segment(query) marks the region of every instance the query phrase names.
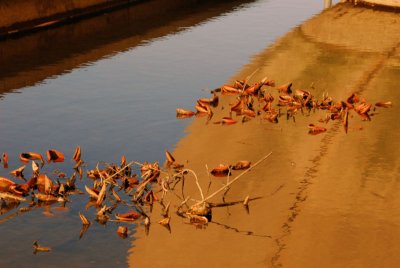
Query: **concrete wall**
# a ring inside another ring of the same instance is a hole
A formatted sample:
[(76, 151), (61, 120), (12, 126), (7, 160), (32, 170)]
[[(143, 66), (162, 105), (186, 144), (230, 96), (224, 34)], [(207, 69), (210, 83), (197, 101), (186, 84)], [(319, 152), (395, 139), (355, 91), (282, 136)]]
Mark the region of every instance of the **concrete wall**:
[(133, 2), (139, 2), (139, 0), (2, 0), (0, 3), (0, 36), (33, 29), (46, 26), (68, 20), (88, 15), (108, 9)]

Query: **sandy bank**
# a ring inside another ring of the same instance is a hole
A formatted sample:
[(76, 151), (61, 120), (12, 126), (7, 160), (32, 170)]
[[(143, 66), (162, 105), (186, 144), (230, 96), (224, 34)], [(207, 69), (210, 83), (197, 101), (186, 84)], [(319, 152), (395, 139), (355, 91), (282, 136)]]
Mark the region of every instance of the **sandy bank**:
[[(211, 121), (208, 125), (205, 118), (196, 118), (187, 130), (188, 135), (178, 143), (174, 155), (177, 160), (198, 173), (203, 189), (207, 189), (208, 179), (205, 166), (213, 167), (221, 163), (232, 163), (244, 159), (254, 162), (272, 151), (272, 156), (236, 183), (227, 196), (228, 201), (242, 199), (247, 195), (264, 197), (251, 204), (249, 214), (240, 206), (215, 209), (212, 222), (203, 230), (196, 230), (194, 226), (182, 223), (182, 219), (172, 215), (172, 234), (154, 222), (148, 238), (140, 230), (128, 256), (130, 267), (394, 267), (398, 262), (400, 213), (395, 210), (400, 204), (398, 178), (400, 164), (399, 151), (392, 149), (399, 146), (400, 128), (396, 115), (399, 111), (398, 105), (381, 112), (370, 122), (363, 122), (356, 117), (352, 118), (349, 133), (345, 134), (340, 123), (329, 123), (327, 133), (316, 136), (307, 135), (307, 124), (317, 122), (325, 113), (314, 113), (296, 116), (296, 121), (280, 118), (279, 124), (272, 124), (256, 118), (248, 123), (224, 126), (211, 123), (229, 114), (229, 98), (223, 98)], [(309, 89), (318, 99), (326, 92), (338, 99), (344, 98), (357, 91), (369, 101), (390, 100), (395, 103), (400, 103), (400, 94), (394, 90), (400, 76), (400, 64), (399, 37), (390, 33), (400, 25), (400, 20), (397, 14), (358, 8), (348, 4), (341, 4), (323, 12), (287, 34), (260, 54), (231, 79), (243, 78), (258, 69), (251, 81), (257, 81), (266, 76), (276, 80), (277, 85), (293, 81), (294, 88)], [(359, 21), (377, 23), (382, 27), (365, 26), (364, 32), (359, 30)], [(198, 196), (194, 183), (187, 188), (188, 194), (194, 197)], [(212, 178), (214, 189), (221, 186), (221, 178)], [(363, 125), (364, 131), (356, 130), (355, 125)], [(220, 195), (213, 201), (221, 201)], [(375, 41), (378, 35), (380, 42)]]

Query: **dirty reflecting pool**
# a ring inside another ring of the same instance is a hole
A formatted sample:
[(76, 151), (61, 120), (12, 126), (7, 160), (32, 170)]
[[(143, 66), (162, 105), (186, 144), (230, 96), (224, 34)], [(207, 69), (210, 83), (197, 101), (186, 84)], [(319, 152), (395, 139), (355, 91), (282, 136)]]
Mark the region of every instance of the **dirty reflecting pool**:
[[(399, 225), (398, 217), (387, 212), (375, 217), (373, 213), (398, 203), (394, 193), (399, 165), (397, 153), (389, 149), (398, 146), (399, 123), (396, 118), (399, 96), (389, 91), (399, 74), (398, 40), (387, 39), (397, 22), (389, 13), (382, 15), (393, 23), (376, 43), (367, 42), (366, 36), (350, 34), (358, 24), (353, 22), (374, 15), (350, 5), (322, 2), (265, 1), (206, 1), (201, 3), (180, 1), (150, 1), (75, 23), (0, 42), (0, 91), (0, 132), (2, 160), (1, 177), (2, 194), (0, 226), (2, 251), (1, 266), (79, 266), (186, 267), (190, 265), (216, 267), (262, 267), (300, 264), (306, 267), (316, 261), (327, 260), (338, 265), (346, 259), (326, 255), (310, 256), (300, 249), (315, 224), (326, 225), (325, 230), (314, 233), (313, 242), (324, 236), (332, 237), (330, 247), (358, 242), (359, 237), (337, 240), (336, 233), (344, 237), (364, 231), (371, 234), (373, 229), (386, 233), (387, 224)], [(205, 115), (176, 119), (176, 108), (195, 111), (196, 100), (214, 97), (209, 92), (225, 84), (233, 85), (235, 79), (246, 79), (249, 86), (257, 82), (275, 81), (264, 87), (275, 100), (273, 107), (261, 109), (266, 103), (254, 98), (252, 111), (261, 110), (257, 115), (247, 110), (247, 119), (230, 108), (236, 99), (216, 91), (219, 98), (218, 104), (205, 109)], [(340, 106), (337, 114), (314, 108), (308, 93), (320, 101), (330, 97), (358, 107)], [(346, 251), (346, 257), (358, 265), (368, 261), (359, 254), (373, 250), (366, 244), (360, 251)], [(276, 106), (282, 92), (293, 94), (302, 92), (300, 99), (284, 99)], [(214, 194), (207, 207), (190, 206)], [(21, 195), (28, 188), (29, 195), (16, 199), (5, 194)], [(349, 33), (332, 25), (348, 24)], [(360, 207), (360, 216), (352, 210), (356, 203)], [(339, 178), (331, 170), (343, 170)], [(381, 240), (377, 246), (385, 248), (388, 244)], [(366, 219), (360, 227), (357, 216)], [(353, 37), (342, 40), (338, 33)], [(364, 100), (371, 107), (358, 106)], [(162, 177), (168, 179), (145, 185)], [(333, 179), (341, 187), (333, 187)], [(294, 93), (287, 91), (290, 83)]]

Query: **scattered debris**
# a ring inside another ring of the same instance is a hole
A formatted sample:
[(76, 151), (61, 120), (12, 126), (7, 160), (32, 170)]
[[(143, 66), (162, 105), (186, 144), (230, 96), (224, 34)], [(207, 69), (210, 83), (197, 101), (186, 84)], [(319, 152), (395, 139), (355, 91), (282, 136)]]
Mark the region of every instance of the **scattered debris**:
[(51, 248), (49, 247), (47, 247), (39, 245), (37, 241), (34, 241), (33, 245), (34, 249), (33, 253), (35, 254), (39, 252), (50, 252), (51, 250)]

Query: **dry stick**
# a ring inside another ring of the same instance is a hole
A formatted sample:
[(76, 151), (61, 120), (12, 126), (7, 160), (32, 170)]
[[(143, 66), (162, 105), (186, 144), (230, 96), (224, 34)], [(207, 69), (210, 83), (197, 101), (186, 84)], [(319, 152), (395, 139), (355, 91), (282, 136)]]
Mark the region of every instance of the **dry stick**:
[(188, 171), (188, 172), (192, 173), (195, 178), (197, 186), (199, 190), (202, 200), (201, 202), (204, 202), (205, 200), (203, 193), (203, 192), (199, 183), (197, 176), (194, 171), (189, 169), (185, 169), (184, 171)]
[(212, 181), (209, 174), (210, 174), (209, 169), (207, 164), (205, 165), (207, 174), (209, 181), (208, 187), (207, 189), (207, 193), (208, 195), (212, 182)]
[(203, 201), (199, 201), (192, 206), (196, 206), (201, 204), (210, 199), (219, 193), (224, 190), (230, 185), (240, 178), (242, 176), (251, 170), (256, 166), (269, 157), (272, 153), (272, 150), (271, 152), (262, 158), (253, 165), (247, 169), (245, 170), (237, 176), (226, 185), (216, 191), (212, 194), (203, 199)]
[(255, 73), (260, 69), (258, 67), (254, 72), (247, 77), (246, 78), (244, 81), (243, 88), (243, 92), (245, 89), (247, 88), (245, 88), (247, 84)]

